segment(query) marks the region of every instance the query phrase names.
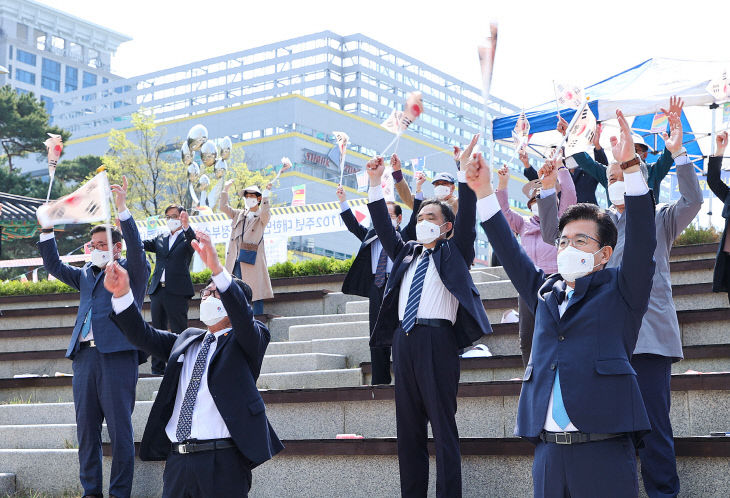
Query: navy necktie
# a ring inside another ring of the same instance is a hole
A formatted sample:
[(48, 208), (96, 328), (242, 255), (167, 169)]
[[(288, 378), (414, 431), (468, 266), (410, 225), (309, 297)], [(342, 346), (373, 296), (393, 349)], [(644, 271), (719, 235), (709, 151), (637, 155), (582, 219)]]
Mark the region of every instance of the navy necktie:
[(408, 300), (406, 306), (402, 323), (402, 328), (406, 333), (410, 331), (415, 324), (416, 319), (421, 297), (426, 273), (429, 265), (431, 250), (427, 249), (422, 254), (422, 256), (418, 263), (411, 283)]
[(178, 442), (182, 442), (189, 438), (191, 430), (193, 410), (195, 405), (202, 377), (206, 367), (208, 353), (211, 345), (216, 339), (214, 334), (209, 333), (203, 341), (202, 345), (195, 362), (191, 378), (187, 387), (180, 412), (176, 431), (176, 435)]
[(386, 251), (381, 247), (380, 254), (377, 263), (374, 281), (376, 287), (380, 288), (384, 285), (385, 281), (387, 264), (388, 257)]

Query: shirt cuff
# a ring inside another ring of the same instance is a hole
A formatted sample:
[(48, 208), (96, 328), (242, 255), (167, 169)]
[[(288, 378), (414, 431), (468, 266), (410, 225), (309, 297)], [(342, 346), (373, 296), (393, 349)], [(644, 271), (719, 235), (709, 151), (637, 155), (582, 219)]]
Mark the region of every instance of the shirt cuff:
[(424, 194), (421, 190), (420, 192), (416, 192), (415, 197), (415, 199), (419, 200), (423, 200), (424, 198)]
[(488, 220), (501, 210), (496, 194), (492, 194), (488, 196), (477, 200), (477, 210), (481, 221), (483, 222)]
[(49, 232), (51, 233), (40, 233), (40, 242), (45, 242), (43, 241), (49, 240), (55, 238), (55, 236), (53, 232)]
[(128, 220), (131, 216), (131, 211), (130, 213), (129, 209), (125, 209), (125, 210), (117, 214), (120, 221), (124, 221)]
[(225, 292), (229, 288), (232, 281), (232, 276), (228, 273), (226, 269), (224, 269), (218, 274), (211, 277), (216, 286), (217, 292)]
[(624, 173), (625, 195), (632, 196), (638, 196), (646, 194), (649, 189), (640, 170), (632, 173)]
[(271, 190), (265, 189), (262, 193), (262, 197), (265, 198), (266, 198), (270, 197), (271, 193)]
[(688, 155), (685, 150), (685, 153), (677, 157), (674, 161), (676, 166), (684, 165), (690, 163), (691, 161)]
[(347, 200), (340, 202), (340, 204), (341, 212), (343, 213), (348, 210), (350, 209), (349, 205)]
[(540, 194), (540, 198), (546, 198), (556, 193), (556, 189), (554, 188), (550, 188), (552, 189), (541, 189)]
[(461, 170), (460, 169), (457, 173), (457, 178), (459, 183), (467, 183), (466, 174), (466, 172)]
[(368, 192), (368, 201), (371, 203), (384, 198), (381, 184), (376, 186), (370, 186)]
[(397, 183), (403, 180), (403, 174), (401, 170), (393, 170), (392, 172), (392, 176), (394, 180), (394, 183)]
[(126, 295), (118, 298), (112, 296), (111, 300), (112, 306), (114, 313), (118, 315), (131, 306), (134, 302), (134, 297), (131, 288)]

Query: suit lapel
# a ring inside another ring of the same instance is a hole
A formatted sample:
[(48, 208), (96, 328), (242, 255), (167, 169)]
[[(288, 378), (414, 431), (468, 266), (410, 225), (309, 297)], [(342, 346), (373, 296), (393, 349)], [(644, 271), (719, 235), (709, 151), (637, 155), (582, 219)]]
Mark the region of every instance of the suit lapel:
[(211, 358), (210, 363), (211, 368), (213, 363), (216, 359), (219, 353), (223, 348), (226, 343), (229, 339), (232, 334), (232, 328), (230, 331), (223, 334), (217, 340), (217, 345)]
[[(169, 249), (169, 253), (172, 253), (175, 248), (179, 245), (180, 245), (182, 240), (184, 239), (184, 235), (182, 233), (178, 233), (176, 238), (172, 245)], [(167, 246), (169, 247), (169, 239), (168, 237)]]
[(566, 284), (564, 280), (560, 279), (555, 282), (552, 287), (552, 290), (548, 293), (544, 297), (546, 305), (551, 314), (556, 322), (560, 321), (559, 304), (556, 296), (560, 293), (564, 293)]
[(170, 361), (176, 361), (180, 354), (184, 353), (191, 343), (196, 340), (201, 340), (202, 336), (207, 332), (199, 328), (200, 333), (194, 334), (187, 338), (173, 350), (170, 356)]

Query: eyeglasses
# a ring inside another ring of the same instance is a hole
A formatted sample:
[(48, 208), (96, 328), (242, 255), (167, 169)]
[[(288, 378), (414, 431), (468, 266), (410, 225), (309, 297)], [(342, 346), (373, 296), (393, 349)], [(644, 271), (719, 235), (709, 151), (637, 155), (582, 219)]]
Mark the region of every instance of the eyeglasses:
[(96, 249), (104, 251), (108, 250), (108, 246), (107, 242), (98, 242), (95, 244), (94, 242), (90, 242), (88, 246), (92, 249)]
[(601, 243), (595, 238), (585, 234), (578, 234), (571, 238), (563, 236), (556, 242), (556, 246), (560, 249), (564, 249), (568, 247), (572, 243), (573, 246), (578, 249), (581, 249), (585, 247), (589, 244), (589, 240), (595, 241), (600, 246)]
[(166, 220), (170, 220), (171, 219), (176, 220), (180, 218), (179, 214), (175, 214), (173, 215), (166, 215), (165, 218)]
[(200, 291), (200, 297), (202, 301), (212, 295), (216, 298), (220, 300), (220, 293), (216, 290), (218, 289), (209, 289), (205, 288)]

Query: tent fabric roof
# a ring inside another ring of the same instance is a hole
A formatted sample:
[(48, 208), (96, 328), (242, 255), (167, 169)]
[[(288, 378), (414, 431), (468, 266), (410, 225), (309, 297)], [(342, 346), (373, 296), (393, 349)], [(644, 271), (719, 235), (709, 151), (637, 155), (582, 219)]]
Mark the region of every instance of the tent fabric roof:
[[(713, 96), (705, 89), (711, 80), (719, 77), (726, 68), (730, 67), (730, 61), (697, 61), (661, 58), (653, 58), (585, 88), (591, 109), (599, 121), (615, 118), (615, 111), (620, 108), (628, 116), (636, 116), (655, 113), (668, 104), (669, 97), (676, 95), (681, 96), (687, 106), (709, 105), (714, 102)], [(554, 100), (532, 108), (526, 115), (530, 123), (531, 134), (555, 129), (557, 122), (557, 113)], [(493, 120), (493, 136), (496, 140), (510, 137), (519, 114)], [(571, 109), (561, 110), (561, 114), (568, 121), (575, 111)]]

